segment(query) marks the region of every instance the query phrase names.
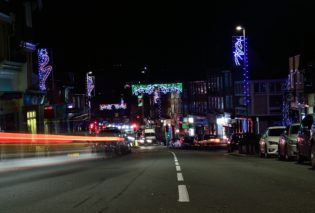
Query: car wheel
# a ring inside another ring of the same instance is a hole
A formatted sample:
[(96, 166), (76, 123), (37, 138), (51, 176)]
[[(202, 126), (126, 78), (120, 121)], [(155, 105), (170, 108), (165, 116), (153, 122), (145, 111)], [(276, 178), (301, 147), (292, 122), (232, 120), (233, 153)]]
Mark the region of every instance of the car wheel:
[(283, 160), (283, 155), (281, 155), (280, 148), (280, 146), (278, 146), (278, 160)]
[(315, 169), (315, 144), (312, 144), (311, 151), (311, 164), (313, 169)]
[(287, 161), (290, 161), (291, 159), (291, 157), (287, 154), (289, 153), (285, 153), (285, 157), (283, 158)]
[(278, 155), (278, 160), (283, 160), (284, 158), (279, 152)]
[(267, 158), (269, 157), (267, 150), (267, 145), (265, 145), (265, 150), (264, 157)]
[(261, 146), (259, 149), (259, 156), (262, 158), (266, 158), (267, 156), (267, 151), (266, 146), (264, 152), (261, 151)]
[(285, 146), (285, 154), (284, 159), (287, 161), (291, 160), (291, 158), (288, 154), (287, 146)]
[(242, 145), (239, 145), (239, 154), (240, 154), (244, 153), (242, 151)]
[(304, 161), (303, 155), (302, 157), (300, 154), (300, 152), (298, 148), (297, 150), (297, 162), (299, 163), (303, 163)]

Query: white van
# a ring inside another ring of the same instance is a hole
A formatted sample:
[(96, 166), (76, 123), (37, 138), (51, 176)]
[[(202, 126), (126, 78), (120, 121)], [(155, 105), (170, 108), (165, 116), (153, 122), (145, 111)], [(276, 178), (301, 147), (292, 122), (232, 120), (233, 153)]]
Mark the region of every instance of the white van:
[(144, 138), (145, 136), (144, 140), (145, 140), (144, 142), (148, 144), (152, 144), (157, 142), (156, 140), (155, 129), (151, 128), (147, 128), (145, 129), (144, 130)]

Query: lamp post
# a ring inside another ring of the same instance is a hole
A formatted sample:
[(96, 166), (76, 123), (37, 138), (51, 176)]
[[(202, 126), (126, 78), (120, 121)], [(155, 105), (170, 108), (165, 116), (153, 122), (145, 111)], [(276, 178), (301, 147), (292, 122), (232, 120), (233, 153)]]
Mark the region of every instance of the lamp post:
[(237, 32), (238, 31), (241, 31), (241, 29), (243, 34), (244, 40), (245, 40), (246, 33), (245, 35), (246, 31), (244, 27), (243, 29), (243, 27), (239, 25), (239, 26), (236, 27)]
[(249, 133), (249, 123), (250, 125), (249, 118), (249, 108), (251, 103), (250, 102), (250, 97), (249, 78), (248, 64), (247, 51), (247, 47), (246, 36), (246, 32), (245, 28), (239, 25), (236, 28), (237, 31), (242, 31), (243, 43), (243, 80), (244, 86), (245, 104), (246, 108), (247, 126), (247, 130)]
[(92, 71), (90, 71), (86, 73), (86, 92), (87, 96), (88, 108), (88, 118), (90, 122), (91, 116), (91, 88), (90, 90), (91, 85), (89, 81), (89, 75), (93, 74)]

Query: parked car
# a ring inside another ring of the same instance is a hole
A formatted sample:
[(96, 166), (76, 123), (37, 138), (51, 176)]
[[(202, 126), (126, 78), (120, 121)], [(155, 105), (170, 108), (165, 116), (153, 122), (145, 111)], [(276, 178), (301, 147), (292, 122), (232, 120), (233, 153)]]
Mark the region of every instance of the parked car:
[(244, 154), (254, 154), (258, 152), (259, 146), (260, 136), (259, 134), (251, 133), (241, 133), (240, 138), (238, 143), (239, 149), (239, 153)]
[(178, 137), (171, 139), (169, 142), (169, 148), (181, 148), (183, 143), (183, 138), (179, 138)]
[(234, 133), (228, 138), (227, 143), (227, 151), (229, 152), (233, 152), (234, 150), (238, 150), (239, 148), (239, 143), (242, 139), (244, 136), (244, 134), (240, 133)]
[(280, 137), (280, 135), (284, 132), (286, 127), (284, 126), (271, 126), (270, 128), (269, 126), (260, 139), (259, 144), (259, 153), (260, 157), (267, 157), (271, 155), (277, 155), (278, 153), (278, 145)]
[(280, 137), (278, 147), (278, 158), (281, 160), (286, 159), (284, 160), (289, 160), (295, 157), (296, 157), (297, 152), (296, 148), (298, 131), (299, 131), (300, 125), (299, 123), (295, 123), (286, 127), (285, 131), (284, 132)]
[(302, 163), (305, 161), (311, 161), (311, 164), (314, 169), (315, 167), (315, 157), (314, 159), (315, 151), (315, 134), (314, 114), (308, 114), (301, 122), (301, 123), (297, 138), (297, 159), (298, 163)]

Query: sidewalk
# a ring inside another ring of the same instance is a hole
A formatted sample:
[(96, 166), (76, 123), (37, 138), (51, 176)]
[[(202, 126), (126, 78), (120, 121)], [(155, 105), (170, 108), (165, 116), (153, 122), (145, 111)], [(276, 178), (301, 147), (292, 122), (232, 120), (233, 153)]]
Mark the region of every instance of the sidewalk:
[(4, 172), (20, 170), (35, 168), (45, 166), (52, 166), (59, 165), (67, 163), (74, 163), (72, 162), (91, 160), (100, 159), (104, 158), (104, 155), (100, 155), (93, 153), (71, 153), (73, 154), (69, 154), (61, 156), (38, 157), (32, 158), (26, 158), (4, 159), (0, 160), (0, 172)]

